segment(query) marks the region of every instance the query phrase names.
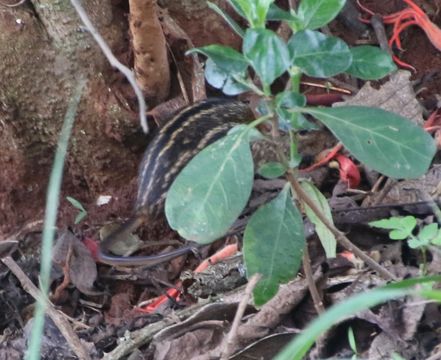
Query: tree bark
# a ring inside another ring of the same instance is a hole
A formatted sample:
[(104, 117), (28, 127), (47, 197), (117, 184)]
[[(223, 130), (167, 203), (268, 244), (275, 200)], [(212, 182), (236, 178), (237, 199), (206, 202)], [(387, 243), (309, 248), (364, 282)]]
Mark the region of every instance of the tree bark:
[[(87, 224), (95, 226), (112, 216), (128, 217), (130, 213), (136, 192), (137, 166), (150, 135), (146, 137), (139, 128), (136, 98), (123, 77), (111, 68), (92, 38), (81, 22), (68, 0), (32, 0), (14, 9), (0, 6), (0, 238), (11, 232), (19, 230), (25, 223), (43, 218), (47, 185), (57, 142), (68, 100), (80, 74), (89, 80), (77, 113), (65, 169), (58, 225), (72, 225), (77, 211), (65, 199), (67, 195), (78, 199), (88, 211)], [(198, 47), (222, 39), (224, 43), (238, 47), (239, 41), (218, 16), (208, 9), (205, 0), (179, 2), (161, 0), (160, 5), (165, 8), (170, 7), (170, 13)], [(127, 16), (129, 9), (126, 1), (115, 0), (82, 0), (83, 7), (116, 56), (129, 67), (133, 67)], [(186, 49), (179, 41), (172, 45), (175, 59), (182, 59)], [(111, 203), (101, 207), (95, 204), (100, 195), (112, 195)], [(178, 92), (177, 80), (174, 76), (174, 97)]]
[[(137, 156), (125, 146), (124, 141), (136, 131), (136, 114), (122, 108), (113, 93), (111, 80), (115, 75), (91, 37), (83, 28), (69, 1), (34, 1), (32, 5), (15, 8), (0, 8), (0, 111), (0, 234), (15, 230), (28, 220), (42, 218), (46, 188), (58, 137), (69, 97), (79, 74), (84, 73), (89, 80), (87, 92), (83, 97), (77, 117), (64, 178), (63, 198), (67, 195), (73, 196), (89, 205), (93, 204), (97, 194), (105, 190), (112, 191), (107, 185), (117, 187), (127, 181), (127, 176), (135, 176)], [(124, 49), (124, 35), (127, 31), (127, 25), (123, 18), (114, 15), (110, 1), (90, 1), (82, 1), (87, 9), (95, 9), (89, 14), (114, 51)], [(62, 206), (62, 216), (68, 216), (70, 220), (75, 210)], [(117, 180), (122, 172), (124, 180)]]

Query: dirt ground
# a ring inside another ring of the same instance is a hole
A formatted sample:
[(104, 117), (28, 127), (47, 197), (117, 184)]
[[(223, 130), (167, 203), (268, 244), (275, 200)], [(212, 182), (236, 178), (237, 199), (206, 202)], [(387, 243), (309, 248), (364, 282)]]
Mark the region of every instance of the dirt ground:
[[(67, 271), (64, 259), (55, 267), (51, 281), (52, 300), (58, 308), (77, 321), (73, 325), (93, 359), (99, 359), (106, 353), (118, 348), (118, 340), (134, 330), (133, 338), (140, 339), (138, 359), (200, 358), (225, 339), (225, 321), (231, 321), (236, 311), (233, 301), (220, 305), (209, 304), (203, 309), (201, 303), (213, 296), (207, 289), (217, 286), (202, 276), (185, 274), (186, 270), (195, 268), (200, 259), (192, 255), (174, 260), (168, 265), (156, 268), (116, 271), (101, 265), (97, 267), (91, 255), (80, 240), (92, 241), (97, 239), (99, 230), (106, 223), (128, 218), (132, 211), (137, 185), (137, 165), (150, 138), (145, 138), (138, 129), (129, 134), (120, 134), (113, 128), (108, 128), (107, 136), (118, 138), (118, 142), (126, 145), (131, 160), (124, 163), (124, 158), (106, 159), (103, 166), (115, 169), (115, 176), (97, 178), (95, 182), (86, 182), (83, 174), (76, 173), (75, 164), (68, 163), (63, 183), (57, 225), (76, 252), (70, 265), (78, 274), (71, 277), (69, 286), (63, 287), (63, 270)], [(441, 312), (437, 304), (423, 305), (413, 298), (391, 303), (342, 322), (323, 338), (314, 351), (322, 358), (346, 358), (353, 355), (347, 342), (347, 330), (350, 326), (356, 335), (358, 353), (370, 359), (381, 359), (373, 353), (382, 348), (402, 348), (405, 359), (439, 359)], [(37, 284), (39, 248), (49, 167), (54, 153), (43, 153), (33, 162), (14, 151), (15, 143), (0, 144), (0, 163), (7, 164), (0, 173), (0, 233), (4, 239), (20, 238), (20, 251), (13, 255), (31, 279)], [(401, 35), (403, 51), (393, 50), (399, 58), (417, 69), (411, 74), (410, 82), (425, 119), (441, 106), (441, 51), (433, 46), (420, 28), (412, 26)], [(0, 312), (0, 359), (21, 359), (28, 340), (33, 301), (3, 264), (0, 268), (0, 308), (7, 309)], [(269, 359), (317, 314), (305, 284), (298, 284), (297, 293), (302, 295), (287, 314), (280, 310), (282, 299), (274, 307), (283, 313), (271, 328), (266, 322), (260, 336), (257, 328), (247, 329), (251, 341), (243, 341), (242, 349), (232, 359), (261, 358)], [(325, 303), (332, 304), (350, 295), (353, 288), (360, 285), (365, 290), (382, 283), (379, 277), (357, 269), (357, 261), (340, 255), (332, 264), (326, 263), (317, 238), (312, 238), (309, 246)], [(385, 234), (362, 226), (354, 225), (345, 230), (358, 245), (371, 254), (378, 255), (403, 277), (417, 275), (421, 255), (404, 246), (391, 243)], [(229, 32), (223, 36), (218, 23), (207, 18), (203, 20), (205, 34), (211, 32), (216, 35), (198, 38), (197, 19), (181, 17), (178, 21), (197, 45), (220, 42), (238, 47), (238, 38)], [(441, 181), (441, 169), (438, 157), (425, 178), (412, 183), (381, 183), (398, 191), (395, 199), (393, 191), (376, 203), (403, 202), (403, 188), (433, 190)], [(42, 357), (46, 359), (76, 359), (52, 320), (47, 320)], [(350, 28), (340, 17), (329, 26), (330, 33), (341, 37), (351, 45), (377, 43), (371, 26), (361, 31)], [(140, 312), (136, 305), (162, 294), (178, 280), (185, 292), (179, 300), (161, 305), (154, 314)], [(226, 268), (214, 270), (222, 273), (221, 289), (215, 294), (228, 293), (245, 282), (240, 262), (233, 260)], [(404, 8), (401, 1), (362, 0), (363, 5), (379, 14), (389, 14)], [(338, 182), (338, 170), (326, 168), (316, 174), (322, 190), (331, 197)], [(312, 157), (336, 142), (326, 132), (321, 139), (304, 140), (304, 153)], [(140, 231), (143, 239), (176, 238), (163, 221), (151, 228)], [(416, 1), (429, 14), (432, 21), (441, 27), (441, 0)], [(73, 223), (78, 211), (66, 199), (67, 195), (77, 199), (87, 210), (87, 216), (78, 226)], [(439, 252), (429, 254), (431, 275), (441, 271)], [(112, 72), (114, 93), (124, 94), (128, 86)], [(111, 203), (103, 207), (96, 204), (99, 195), (112, 195)], [(151, 346), (152, 335), (140, 333), (156, 321), (159, 327), (151, 332), (157, 336)], [(337, 200), (361, 203), (357, 195), (346, 193)], [(96, 133), (96, 141), (100, 141), (100, 130), (79, 121), (77, 125)], [(362, 169), (362, 190), (368, 189), (369, 170)], [(207, 256), (225, 244), (220, 240), (200, 255)], [(5, 118), (15, 116), (8, 107), (0, 108), (0, 112)], [(95, 87), (94, 92), (108, 92), (107, 83)], [(421, 222), (430, 222), (429, 214), (418, 215)], [(187, 314), (188, 306), (196, 303), (199, 297), (198, 307)], [(176, 325), (173, 318), (178, 310), (182, 321)], [(102, 101), (108, 106), (117, 100), (109, 97)], [(374, 88), (381, 88), (386, 80), (372, 83)], [(56, 249), (62, 259), (68, 251)], [(322, 274), (324, 265), (334, 273)], [(257, 310), (248, 306), (247, 317)], [(356, 80), (355, 85), (360, 89), (365, 83)], [(208, 88), (208, 94), (219, 95), (214, 89)], [(119, 11), (128, 11), (124, 5), (119, 4)], [(0, 132), (8, 129), (0, 121)], [(161, 247), (146, 250), (153, 253)], [(6, 194), (3, 189), (16, 189)], [(188, 316), (194, 314), (195, 318), (188, 321)], [(177, 10), (169, 8), (170, 15)], [(136, 111), (130, 114), (136, 120)], [(149, 123), (155, 125), (151, 117)]]

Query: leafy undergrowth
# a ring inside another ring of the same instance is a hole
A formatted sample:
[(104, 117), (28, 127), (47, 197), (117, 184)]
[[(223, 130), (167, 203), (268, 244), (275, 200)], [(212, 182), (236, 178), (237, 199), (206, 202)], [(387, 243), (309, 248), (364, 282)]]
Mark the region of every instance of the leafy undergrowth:
[[(72, 324), (91, 358), (117, 359), (140, 351), (146, 359), (198, 359), (228, 357), (235, 359), (369, 358), (424, 359), (437, 356), (441, 324), (439, 280), (435, 275), (441, 272), (440, 186), (441, 172), (435, 144), (428, 131), (439, 137), (440, 118), (434, 106), (422, 107), (407, 71), (398, 71), (386, 52), (371, 46), (356, 46), (356, 40), (346, 42), (317, 30), (330, 23), (331, 31), (342, 28), (342, 17), (333, 21), (345, 3), (341, 0), (301, 0), (297, 13), (284, 11), (267, 1), (233, 0), (230, 4), (248, 25), (246, 29), (215, 5), (211, 5), (243, 39), (242, 52), (213, 44), (192, 50), (208, 57), (205, 69), (207, 83), (229, 95), (250, 94), (259, 116), (251, 125), (238, 127), (195, 157), (176, 179), (168, 195), (165, 210), (168, 222), (183, 238), (207, 244), (222, 237), (233, 227), (243, 238), (242, 255), (219, 261), (213, 257), (207, 270), (188, 274), (183, 268), (194, 268), (198, 257), (177, 258), (166, 267), (117, 271), (101, 266), (98, 271), (89, 251), (94, 241), (83, 241), (69, 232), (60, 232), (55, 250), (51, 300), (77, 321)], [(2, 268), (3, 309), (1, 323), (4, 334), (0, 347), (0, 359), (21, 359), (28, 345), (32, 322), (24, 326), (23, 312), (32, 302), (11, 273)], [(46, 319), (42, 340), (41, 358), (75, 358), (71, 343), (67, 344), (53, 320)], [(271, 142), (276, 144), (276, 159), (255, 170), (261, 175), (253, 179), (252, 151), (255, 141), (270, 138), (268, 133), (259, 134), (254, 126), (269, 121), (273, 128)], [(312, 106), (310, 91), (311, 82), (324, 84), (323, 96), (351, 88), (352, 96), (331, 107)], [(233, 331), (230, 326), (236, 313), (238, 299), (249, 303), (244, 318)], [(265, 25), (279, 26), (282, 19), (294, 33), (285, 41)], [(380, 271), (343, 241), (344, 236), (371, 257)], [(35, 260), (29, 255), (19, 262), (31, 274), (37, 274)], [(239, 287), (256, 274), (261, 276), (254, 288), (245, 292)], [(75, 198), (71, 202), (79, 211), (78, 222), (88, 212)], [(167, 292), (169, 297), (156, 298), (153, 304), (142, 303), (163, 294), (169, 283), (177, 284)], [(36, 240), (31, 237), (20, 245), (24, 253)], [(277, 82), (284, 82), (284, 91), (275, 93)], [(338, 86), (326, 81), (337, 75)], [(140, 242), (134, 235), (132, 245), (139, 248)], [(333, 152), (329, 150), (338, 142), (343, 143)], [(278, 135), (278, 130), (289, 133), (286, 138)], [(208, 252), (220, 247), (219, 240)], [(420, 72), (415, 75), (422, 79), (426, 73)], [(413, 63), (407, 53), (406, 62)], [(144, 315), (139, 308), (150, 311)]]

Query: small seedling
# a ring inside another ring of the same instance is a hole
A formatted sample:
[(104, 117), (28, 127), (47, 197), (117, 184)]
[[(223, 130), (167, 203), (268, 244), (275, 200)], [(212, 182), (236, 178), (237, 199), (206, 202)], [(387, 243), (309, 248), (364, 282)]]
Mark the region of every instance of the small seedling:
[(76, 225), (80, 223), (87, 215), (87, 212), (83, 205), (76, 199), (72, 197), (68, 196), (66, 198), (71, 204), (74, 207), (78, 210), (78, 213), (76, 217), (75, 216), (74, 224)]
[(417, 224), (417, 219), (413, 216), (406, 216), (404, 217), (394, 217), (368, 223), (370, 226), (383, 229), (390, 230), (389, 237), (393, 240), (406, 240), (409, 247), (413, 249), (420, 249), (423, 259), (423, 273), (425, 273), (426, 263), (426, 250), (429, 245), (434, 245), (441, 246), (441, 230), (436, 222), (434, 223), (422, 226), (417, 235), (414, 235), (413, 233)]
[(349, 345), (354, 354), (351, 359), (354, 360), (358, 359), (357, 358), (357, 354), (358, 354), (355, 337), (352, 327), (349, 327), (348, 329), (348, 333), (347, 333)]

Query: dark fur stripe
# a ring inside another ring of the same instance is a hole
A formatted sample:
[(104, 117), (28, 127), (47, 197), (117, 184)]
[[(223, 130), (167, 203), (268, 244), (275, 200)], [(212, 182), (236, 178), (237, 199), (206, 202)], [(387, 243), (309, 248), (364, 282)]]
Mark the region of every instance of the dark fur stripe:
[(200, 150), (223, 136), (235, 124), (251, 120), (252, 116), (248, 107), (242, 103), (225, 99), (210, 99), (198, 103), (182, 111), (166, 124), (148, 146), (139, 170), (139, 185), (136, 206), (137, 212), (141, 212), (154, 219), (163, 210), (165, 195), (174, 179), (182, 169)]

